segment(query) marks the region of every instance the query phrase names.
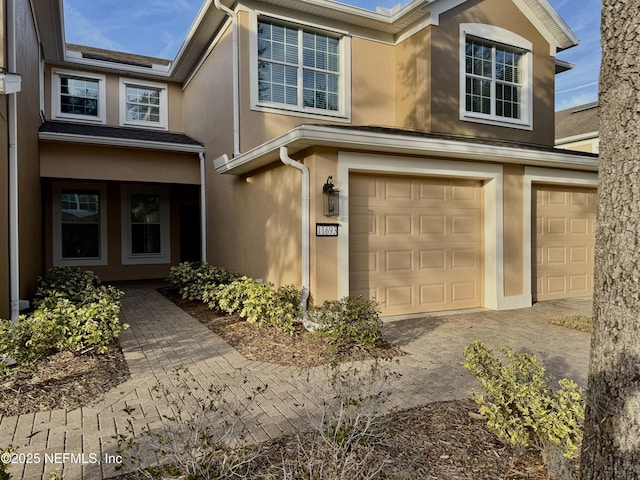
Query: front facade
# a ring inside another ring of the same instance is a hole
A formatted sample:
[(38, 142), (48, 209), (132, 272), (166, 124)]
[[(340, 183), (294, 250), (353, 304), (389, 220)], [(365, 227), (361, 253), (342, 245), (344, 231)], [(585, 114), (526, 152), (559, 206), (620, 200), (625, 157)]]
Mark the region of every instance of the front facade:
[[(545, 0), (414, 0), (404, 7), (371, 12), (329, 1), (244, 0), (201, 10), (177, 58), (172, 62), (65, 44), (60, 34), (61, 2), (17, 1), (33, 7), (44, 56), (38, 59), (42, 122), (37, 125), (36, 159), (42, 241), (30, 250), (38, 251), (40, 267), (75, 265), (90, 268), (106, 280), (166, 277), (169, 266), (183, 260), (201, 259), (269, 282), (309, 287), (314, 303), (351, 294), (377, 298), (386, 316), (476, 307), (500, 309), (526, 307), (533, 301), (591, 294), (593, 260), (594, 194), (597, 183), (597, 156), (554, 149), (553, 76), (566, 65), (555, 58), (557, 52), (576, 44), (576, 38)], [(334, 183), (338, 211), (326, 212), (324, 185)]]

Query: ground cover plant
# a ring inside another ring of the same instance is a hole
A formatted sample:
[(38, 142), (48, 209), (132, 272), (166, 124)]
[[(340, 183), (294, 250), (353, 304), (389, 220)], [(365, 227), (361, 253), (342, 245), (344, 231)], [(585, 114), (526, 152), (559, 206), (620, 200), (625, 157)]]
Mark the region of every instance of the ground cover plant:
[(116, 385), (129, 375), (125, 363), (116, 341), (121, 331), (129, 327), (119, 319), (121, 291), (112, 286), (103, 285), (92, 272), (63, 267), (57, 267), (50, 270), (39, 280), (32, 311), (19, 317), (17, 321), (0, 320), (0, 414), (7, 415), (44, 410), (56, 405), (72, 406), (82, 404), (89, 398), (95, 398), (107, 388)]
[(582, 440), (582, 431), (585, 414), (585, 404), (582, 390), (572, 381), (565, 379), (558, 380), (559, 388), (552, 388), (552, 380), (546, 377), (544, 368), (532, 354), (514, 353), (506, 347), (500, 347), (495, 350), (488, 348), (484, 343), (477, 341), (465, 348), (465, 366), (479, 381), (485, 394), (474, 392), (474, 399), (478, 405), (480, 414), (487, 418), (487, 427), (508, 445), (532, 447), (540, 452), (555, 478), (562, 479), (572, 479), (574, 470), (569, 461), (577, 456)]
[(589, 333), (592, 329), (592, 321), (591, 317), (580, 314), (575, 315), (570, 315), (561, 317), (557, 317), (550, 320), (550, 323), (561, 326)]

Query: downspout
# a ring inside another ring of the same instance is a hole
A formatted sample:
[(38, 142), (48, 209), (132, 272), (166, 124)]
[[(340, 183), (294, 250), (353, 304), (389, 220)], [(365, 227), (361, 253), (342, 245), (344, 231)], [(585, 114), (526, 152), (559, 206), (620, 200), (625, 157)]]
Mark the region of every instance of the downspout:
[(285, 145), (280, 148), (280, 159), (283, 164), (294, 168), (300, 171), (302, 175), (302, 182), (301, 225), (302, 269), (302, 289), (309, 289), (310, 281), (310, 186), (309, 188), (310, 176), (309, 169), (305, 165), (290, 158), (288, 154), (288, 149)]
[(232, 54), (233, 58), (232, 65), (233, 91), (232, 95), (233, 107), (233, 138), (234, 144), (233, 157), (240, 155), (240, 127), (239, 104), (239, 79), (238, 36), (238, 29), (237, 14), (232, 10), (221, 3), (221, 0), (214, 0), (214, 4), (216, 8), (224, 13), (231, 19), (232, 25)]
[[(8, 132), (9, 154), (9, 221), (10, 291), (10, 315), (11, 321), (16, 321), (19, 315), (20, 303), (19, 236), (18, 201), (19, 192), (18, 181), (18, 127), (17, 102), (16, 93), (8, 94), (8, 121), (9, 127)], [(9, 71), (16, 72), (16, 49), (15, 0), (12, 0), (6, 3), (8, 8), (7, 37), (8, 46), (7, 51), (7, 66)]]
[(199, 152), (200, 164), (200, 197), (201, 209), (200, 207), (201, 215), (201, 258), (202, 262), (207, 262), (207, 230), (206, 228), (207, 224), (206, 201), (206, 185), (205, 156), (203, 152)]

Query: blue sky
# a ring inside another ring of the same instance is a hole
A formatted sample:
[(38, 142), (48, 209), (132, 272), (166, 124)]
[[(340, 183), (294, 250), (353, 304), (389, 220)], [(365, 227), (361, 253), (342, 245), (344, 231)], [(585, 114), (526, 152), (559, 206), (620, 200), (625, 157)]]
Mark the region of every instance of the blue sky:
[[(64, 0), (66, 42), (169, 59), (174, 58), (204, 0)], [(558, 58), (576, 64), (574, 69), (556, 76), (556, 111), (597, 100), (597, 88), (600, 59), (599, 31), (601, 0), (548, 0), (581, 41), (579, 45), (559, 54)], [(341, 2), (374, 11), (376, 6), (392, 7), (398, 3), (407, 4), (406, 0), (343, 0)]]

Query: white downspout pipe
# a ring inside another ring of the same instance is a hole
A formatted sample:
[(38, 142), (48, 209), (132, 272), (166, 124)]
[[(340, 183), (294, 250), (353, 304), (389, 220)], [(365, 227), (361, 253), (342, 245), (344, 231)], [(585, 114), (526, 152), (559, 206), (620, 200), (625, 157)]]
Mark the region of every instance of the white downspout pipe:
[(309, 289), (310, 281), (310, 188), (309, 184), (310, 180), (310, 176), (309, 169), (305, 165), (290, 158), (288, 154), (288, 149), (285, 145), (280, 148), (280, 159), (283, 164), (294, 168), (300, 171), (302, 175), (302, 185), (301, 222), (301, 231), (302, 237), (301, 241), (302, 253), (302, 289)]
[(239, 100), (239, 74), (238, 33), (238, 29), (237, 14), (232, 10), (221, 3), (221, 0), (214, 0), (214, 4), (216, 8), (224, 13), (231, 19), (232, 25), (232, 65), (233, 91), (232, 95), (233, 107), (233, 138), (234, 144), (233, 157), (240, 155), (240, 123)]
[(206, 179), (205, 156), (201, 151), (199, 154), (200, 162), (200, 182), (201, 226), (201, 260), (206, 263), (207, 260), (207, 222), (206, 199)]
[[(18, 200), (19, 195), (18, 176), (18, 125), (17, 104), (16, 93), (8, 94), (8, 105), (9, 179), (9, 223), (10, 289), (10, 315), (11, 321), (16, 321), (19, 315), (20, 303), (19, 237)], [(7, 36), (8, 43), (7, 54), (7, 67), (11, 72), (16, 72), (16, 36), (15, 13), (15, 0), (11, 0), (7, 5), (8, 9)]]

